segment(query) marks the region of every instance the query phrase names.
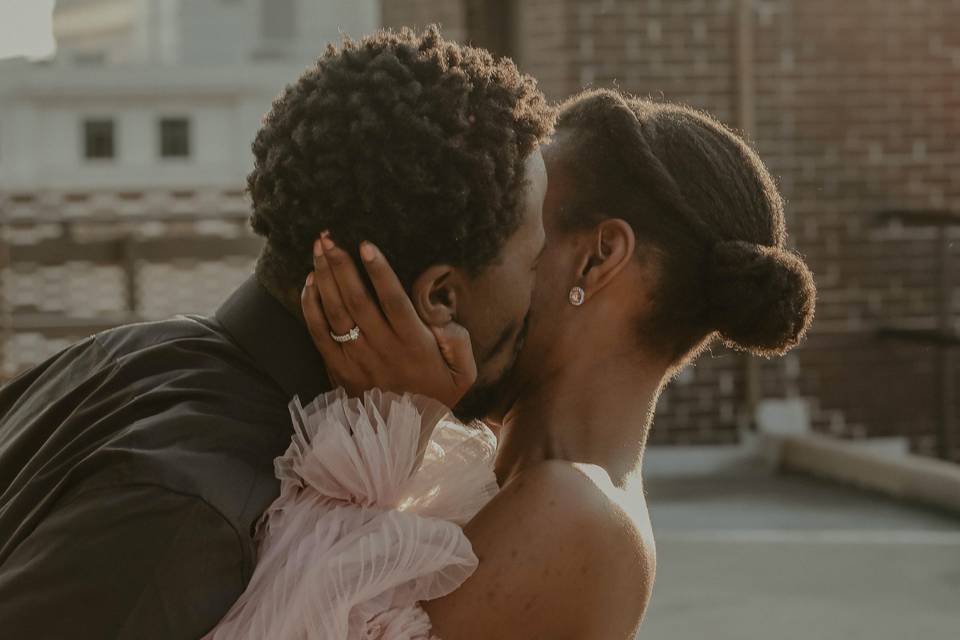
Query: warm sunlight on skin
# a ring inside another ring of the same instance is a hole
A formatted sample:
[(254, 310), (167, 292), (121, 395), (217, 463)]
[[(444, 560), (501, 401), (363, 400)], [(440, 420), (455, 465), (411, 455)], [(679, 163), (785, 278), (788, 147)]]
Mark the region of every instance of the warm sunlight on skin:
[(0, 0), (0, 58), (23, 57), (34, 59), (47, 58), (53, 55), (56, 49), (52, 25), (52, 14), (55, 0)]
[[(588, 479), (616, 505), (636, 523), (649, 535), (648, 540), (653, 541), (653, 533), (647, 514), (647, 507), (643, 491), (617, 491), (607, 472), (602, 468), (594, 464), (574, 463), (574, 468)], [(632, 487), (634, 482), (642, 485), (642, 478), (639, 468), (628, 474), (629, 480), (626, 484)]]

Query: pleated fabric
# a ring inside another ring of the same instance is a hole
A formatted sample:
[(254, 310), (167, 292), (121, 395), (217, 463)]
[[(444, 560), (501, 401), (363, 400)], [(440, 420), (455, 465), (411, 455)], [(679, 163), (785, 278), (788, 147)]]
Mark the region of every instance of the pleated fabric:
[(497, 438), (480, 422), (465, 425), (455, 420), (443, 405), (426, 397), (370, 391), (361, 398), (349, 398), (339, 389), (320, 396), (304, 408), (297, 397), (289, 404), (295, 432), (286, 453), (275, 460), (275, 471), (281, 482), (281, 493), (258, 522), (259, 555), (255, 571), (244, 593), (206, 638), (262, 640), (431, 640), (429, 618), (417, 603), (444, 596), (459, 587), (474, 571), (478, 561), (461, 529), (498, 491), (493, 469)]

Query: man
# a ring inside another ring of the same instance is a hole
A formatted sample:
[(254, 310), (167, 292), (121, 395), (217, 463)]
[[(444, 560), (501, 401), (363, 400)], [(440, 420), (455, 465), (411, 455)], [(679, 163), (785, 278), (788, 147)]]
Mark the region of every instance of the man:
[[(25, 373), (0, 390), (0, 629), (12, 638), (194, 638), (211, 628), (245, 588), (255, 562), (254, 524), (279, 491), (271, 461), (288, 447), (291, 432), (286, 406), (295, 394), (307, 400), (330, 388), (323, 364), (303, 322), (299, 298), (317, 237), (353, 250), (362, 238), (373, 240), (396, 269), (421, 318), (442, 341), (456, 339), (455, 322), (470, 330), (479, 383), (457, 408), (467, 416), (485, 412), (493, 387), (510, 366), (522, 340), (536, 261), (543, 245), (541, 209), (547, 179), (537, 145), (549, 132), (553, 116), (531, 79), (520, 74), (509, 60), (495, 61), (483, 51), (446, 42), (432, 28), (423, 34), (383, 32), (329, 51), (276, 100), (254, 142), (255, 166), (247, 181), (253, 202), (252, 226), (267, 239), (254, 276), (233, 293), (212, 318), (192, 316), (122, 327), (87, 338)], [(471, 371), (424, 372), (422, 392), (454, 402), (473, 378)], [(329, 320), (339, 340), (364, 349), (363, 327), (341, 326), (339, 318)]]

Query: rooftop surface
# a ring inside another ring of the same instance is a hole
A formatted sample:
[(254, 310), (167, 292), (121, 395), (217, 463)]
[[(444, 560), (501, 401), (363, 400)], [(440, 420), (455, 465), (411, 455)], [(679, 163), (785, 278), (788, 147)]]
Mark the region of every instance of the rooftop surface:
[(809, 477), (774, 473), (742, 450), (675, 450), (652, 448), (645, 458), (645, 479), (658, 556), (657, 576), (652, 598), (638, 640), (750, 640), (754, 639), (955, 640), (960, 637), (960, 517)]

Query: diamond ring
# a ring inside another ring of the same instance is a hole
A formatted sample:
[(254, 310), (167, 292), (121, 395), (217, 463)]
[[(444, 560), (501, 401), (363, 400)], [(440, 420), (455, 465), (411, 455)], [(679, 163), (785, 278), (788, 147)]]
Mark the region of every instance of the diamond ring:
[(356, 341), (360, 337), (361, 333), (360, 327), (355, 325), (348, 333), (342, 335), (338, 335), (331, 331), (330, 330), (330, 335), (333, 340), (341, 344), (349, 342)]

